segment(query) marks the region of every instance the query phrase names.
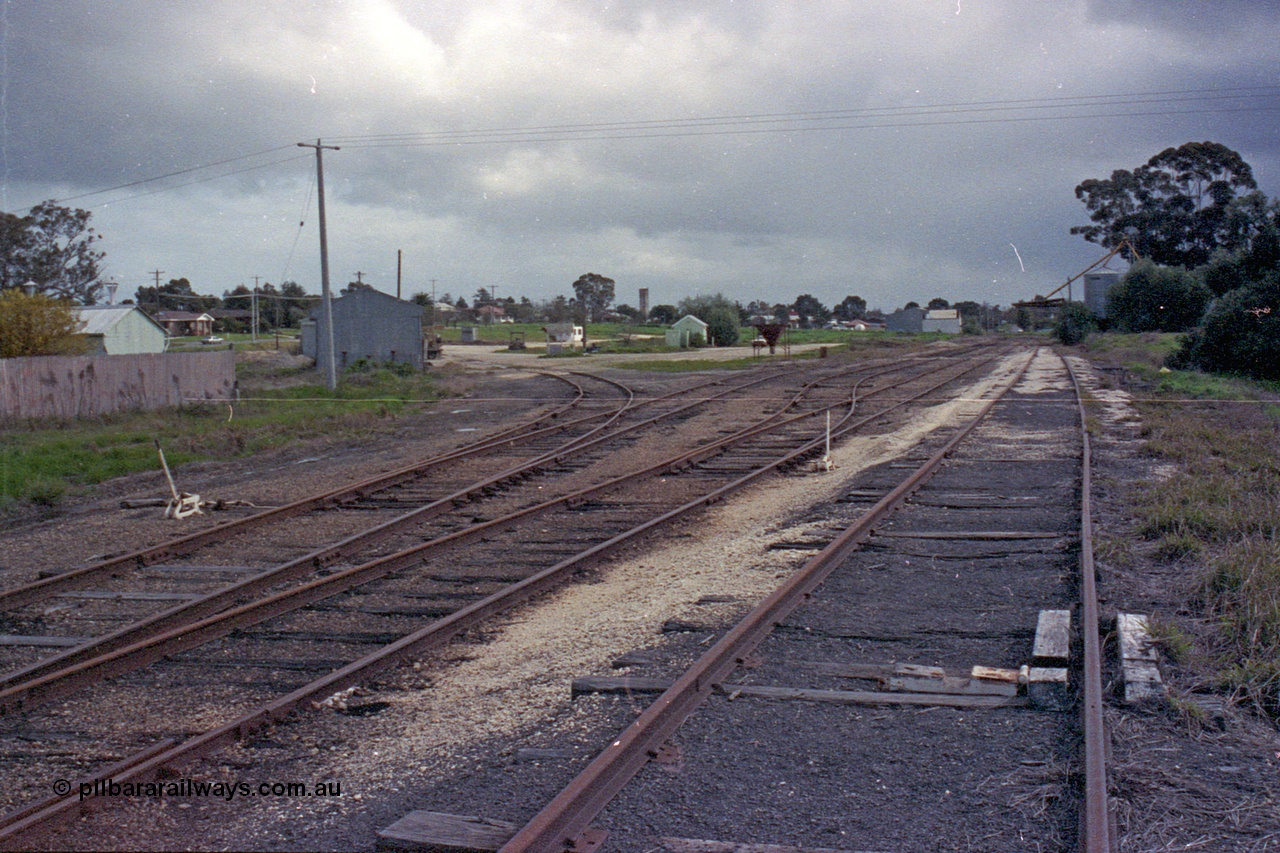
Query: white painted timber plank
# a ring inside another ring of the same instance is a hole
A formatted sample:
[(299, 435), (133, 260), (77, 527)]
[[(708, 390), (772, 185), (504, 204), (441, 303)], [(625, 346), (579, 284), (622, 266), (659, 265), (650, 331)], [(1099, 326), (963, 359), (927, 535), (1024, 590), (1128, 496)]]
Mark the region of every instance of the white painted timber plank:
[(1069, 642), (1071, 615), (1069, 610), (1041, 610), (1039, 613), (1033, 651), (1033, 658), (1038, 661), (1066, 662), (1069, 658)]

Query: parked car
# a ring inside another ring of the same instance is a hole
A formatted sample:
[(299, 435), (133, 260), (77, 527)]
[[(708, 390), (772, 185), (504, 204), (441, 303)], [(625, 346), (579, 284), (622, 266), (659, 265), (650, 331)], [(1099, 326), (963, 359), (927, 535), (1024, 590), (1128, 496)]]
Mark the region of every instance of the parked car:
[(215, 335), (210, 335), (202, 340), (202, 344), (210, 345), (224, 343), (225, 341), (223, 338)]

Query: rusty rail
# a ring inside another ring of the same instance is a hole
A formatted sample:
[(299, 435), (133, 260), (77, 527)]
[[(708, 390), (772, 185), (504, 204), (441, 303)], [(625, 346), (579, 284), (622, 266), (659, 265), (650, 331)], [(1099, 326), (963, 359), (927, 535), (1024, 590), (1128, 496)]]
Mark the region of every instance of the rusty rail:
[(923, 465), (880, 500), (866, 514), (811, 559), (733, 628), (652, 704), (540, 812), (502, 847), (498, 853), (558, 853), (571, 849), (599, 813), (714, 690), (714, 686), (728, 676), (772, 630), (806, 599), (871, 533), (872, 528), (891, 513), (935, 472), (952, 450), (984, 419), (998, 401), (1020, 380), (1034, 357), (1034, 353), (1009, 383)]
[[(178, 761), (211, 754), (307, 706), (310, 702), (359, 683), (442, 644), (482, 622), (556, 586), (581, 565), (678, 516), (714, 502), (749, 485), (768, 472), (813, 452), (822, 446), (826, 437), (818, 437), (765, 466), (544, 570), (500, 592), (448, 615), (370, 654), (230, 722), (178, 744), (159, 750), (154, 746), (110, 770), (114, 781), (146, 781)], [(75, 793), (65, 797), (50, 797), (0, 819), (0, 842), (5, 842), (50, 821), (65, 817), (81, 806)], [(261, 608), (276, 609), (281, 603), (276, 595), (264, 602), (220, 614), (219, 619), (250, 609), (260, 610), (250, 622), (263, 622)], [(927, 394), (977, 368), (970, 368), (890, 407), (894, 409)], [(338, 577), (343, 588), (351, 587), (353, 578), (334, 576), (304, 586), (307, 600), (314, 600), (315, 586)], [(203, 624), (174, 632), (174, 636), (197, 634), (211, 626)], [(882, 416), (888, 408), (858, 421), (864, 423)], [(848, 425), (855, 405), (850, 400), (849, 413), (840, 423)], [(105, 777), (106, 770), (86, 777), (86, 781)], [(92, 668), (102, 665), (102, 661), (89, 661), (82, 666)], [(161, 652), (156, 658), (175, 650), (167, 645)], [(391, 557), (405, 560), (409, 555), (402, 553)], [(634, 479), (634, 473), (618, 480)]]
[[(817, 414), (812, 412), (779, 420), (778, 412), (734, 435), (621, 476), (504, 515), (285, 590), (278, 590), (254, 602), (235, 604), (251, 593), (263, 592), (309, 572), (316, 560), (314, 553), (130, 625), (0, 678), (0, 715), (6, 715), (66, 696), (90, 683), (139, 668), (161, 658), (201, 644), (292, 610), (317, 602), (422, 561), (430, 553), (481, 538), (524, 519), (586, 499), (629, 482), (702, 459), (765, 430), (776, 429)], [(409, 519), (428, 519), (484, 486), (518, 473), (513, 469), (420, 508), (387, 524), (404, 524)], [(953, 377), (891, 407), (895, 408), (939, 388)], [(557, 455), (553, 452), (537, 458), (540, 465)], [(803, 396), (803, 389), (792, 398), (791, 405)], [(346, 545), (347, 539), (324, 552)]]
[(1074, 387), (1079, 408), (1082, 440), (1081, 529), (1081, 630), (1083, 636), (1084, 654), (1082, 723), (1084, 731), (1083, 757), (1084, 769), (1084, 795), (1080, 819), (1080, 848), (1083, 853), (1115, 853), (1113, 818), (1109, 805), (1107, 763), (1108, 737), (1103, 716), (1103, 699), (1096, 571), (1093, 556), (1091, 490), (1091, 444), (1080, 381), (1070, 364), (1064, 359)]
[[(0, 716), (13, 706), (14, 697), (26, 696), (24, 685), (46, 685), (58, 673), (71, 673), (89, 661), (101, 661), (116, 650), (134, 648), (145, 639), (166, 637), (186, 626), (205, 623), (214, 614), (225, 611), (255, 595), (297, 579), (382, 540), (398, 530), (445, 514), (458, 504), (502, 482), (534, 471), (548, 464), (561, 462), (571, 455), (734, 392), (776, 378), (776, 373), (722, 390), (717, 393), (603, 436), (599, 433), (635, 404), (629, 388), (605, 379), (628, 394), (628, 402), (608, 415), (605, 424), (548, 452), (487, 477), (387, 521), (252, 576), (127, 625), (68, 650), (0, 676)], [(421, 544), (412, 551), (420, 553), (463, 540), (467, 530)], [(517, 514), (469, 528), (479, 534), (524, 516)], [(709, 385), (723, 384), (716, 380), (646, 401), (645, 406)], [(762, 422), (767, 424), (775, 420), (804, 394), (802, 390), (778, 413)], [(537, 509), (548, 509), (558, 505), (556, 500), (539, 504)], [(574, 423), (598, 419), (599, 415), (580, 419)], [(346, 487), (345, 494), (356, 492), (358, 487)], [(505, 442), (492, 442), (488, 448)], [(407, 552), (396, 552), (389, 559)]]
[[(291, 517), (345, 498), (387, 487), (417, 475), (430, 467), (464, 458), (525, 438), (533, 437), (543, 431), (521, 434), (528, 428), (556, 418), (580, 403), (586, 395), (580, 384), (555, 374), (546, 374), (566, 383), (577, 392), (575, 398), (565, 405), (523, 424), (440, 455), (372, 478), (307, 497), (296, 501), (108, 559), (21, 586), (0, 590), (0, 609), (10, 609), (23, 606), (87, 579), (119, 570), (149, 565), (179, 555), (269, 521)], [(557, 425), (546, 430), (562, 430), (565, 425)]]
[[(581, 385), (558, 374), (543, 373), (570, 385), (577, 393), (574, 399), (565, 405), (528, 422), (432, 458), (371, 478), (314, 495), (243, 518), (234, 520), (21, 586), (0, 590), (0, 610), (21, 607), (100, 575), (115, 575), (126, 569), (151, 565), (185, 554), (265, 523), (291, 517), (350, 498), (359, 498), (421, 475), (425, 470), (516, 443), (562, 432), (605, 417), (604, 424), (527, 463), (544, 462), (577, 447), (615, 422), (623, 413), (637, 407), (652, 405), (706, 386), (723, 384), (721, 380), (712, 380), (637, 403), (631, 390), (620, 383), (604, 377), (590, 377), (619, 389), (627, 397), (622, 404), (610, 410), (535, 429), (530, 428), (554, 420), (581, 403), (586, 395)], [(345, 556), (351, 544), (377, 542), (373, 537), (393, 529), (402, 519), (398, 519), (299, 558), (296, 562), (323, 565)], [(518, 471), (515, 467), (475, 486), (473, 490), (484, 488)], [(777, 373), (746, 383), (745, 387), (775, 378)], [(0, 685), (10, 680), (10, 676), (0, 677)]]

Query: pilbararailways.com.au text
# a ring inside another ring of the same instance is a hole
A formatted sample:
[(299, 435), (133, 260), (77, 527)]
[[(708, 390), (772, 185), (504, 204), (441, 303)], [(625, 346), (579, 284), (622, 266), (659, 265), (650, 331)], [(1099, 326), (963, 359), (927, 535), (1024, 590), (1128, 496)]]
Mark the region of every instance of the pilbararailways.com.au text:
[[(185, 778), (176, 780), (144, 782), (117, 782), (109, 779), (78, 783), (76, 787), (81, 801), (93, 797), (149, 798), (153, 799), (211, 797), (230, 801), (237, 798), (268, 797), (342, 797), (341, 783), (336, 781), (319, 781), (314, 783), (294, 782), (263, 782), (255, 785), (248, 782), (209, 782)], [(72, 792), (73, 784), (66, 780), (58, 780), (53, 786), (55, 793), (62, 797)]]

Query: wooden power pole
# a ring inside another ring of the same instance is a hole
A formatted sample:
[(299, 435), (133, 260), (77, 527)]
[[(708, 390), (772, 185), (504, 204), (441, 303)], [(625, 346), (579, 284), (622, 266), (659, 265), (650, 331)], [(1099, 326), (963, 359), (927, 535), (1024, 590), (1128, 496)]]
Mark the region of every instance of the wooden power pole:
[(323, 313), (327, 353), (324, 366), (327, 387), (330, 391), (337, 389), (337, 378), (333, 328), (332, 305), (329, 271), (322, 156), (322, 150), (341, 150), (335, 146), (324, 146), (318, 138), (316, 144), (298, 143), (298, 147), (310, 147), (315, 150), (317, 170), (317, 186), (319, 221)]

